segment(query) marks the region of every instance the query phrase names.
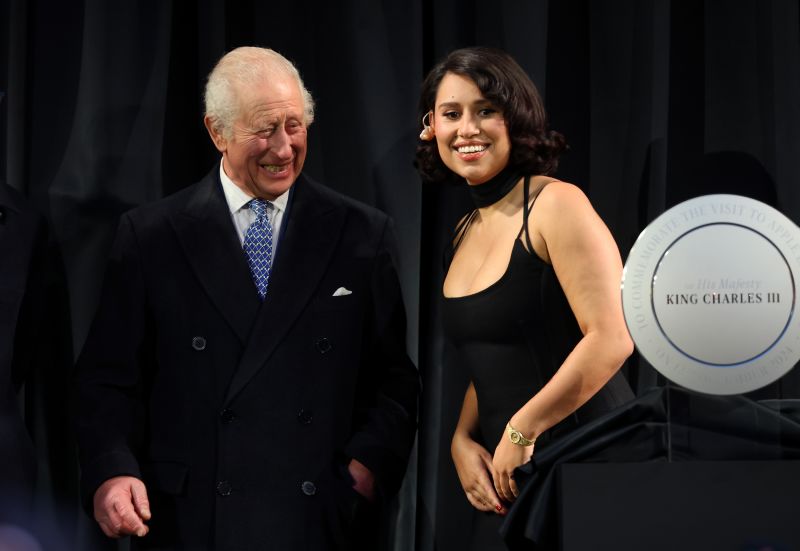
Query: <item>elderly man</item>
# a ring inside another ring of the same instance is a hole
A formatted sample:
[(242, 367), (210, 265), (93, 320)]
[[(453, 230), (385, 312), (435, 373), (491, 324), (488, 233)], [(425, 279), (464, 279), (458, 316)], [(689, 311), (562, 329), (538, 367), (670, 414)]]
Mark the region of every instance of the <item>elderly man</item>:
[(405, 316), (396, 272), (390, 252), (394, 245), (389, 220), (380, 212), (335, 193), (301, 174), (306, 153), (307, 129), (314, 117), (313, 101), (294, 66), (275, 51), (247, 46), (227, 53), (210, 74), (206, 89), (206, 127), (223, 160), (202, 181), (172, 196), (123, 215), (110, 259), (100, 307), (78, 363), (76, 400), (84, 501), (107, 536), (135, 535), (134, 544), (139, 549), (304, 550), (375, 548), (362, 542), (377, 508), (400, 485), (414, 437), (419, 378), (405, 351)]

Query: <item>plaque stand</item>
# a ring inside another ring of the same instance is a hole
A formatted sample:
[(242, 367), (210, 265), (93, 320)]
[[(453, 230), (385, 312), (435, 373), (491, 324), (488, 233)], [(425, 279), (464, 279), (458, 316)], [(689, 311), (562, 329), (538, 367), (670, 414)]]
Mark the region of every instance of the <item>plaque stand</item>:
[(744, 396), (709, 396), (669, 385), (663, 390), (666, 416), (663, 423), (664, 453), (654, 455), (649, 461), (596, 463), (586, 462), (561, 464), (557, 471), (560, 548), (564, 551), (609, 550), (620, 551), (726, 550), (747, 551), (787, 551), (800, 549), (800, 531), (797, 527), (797, 501), (800, 494), (800, 406), (799, 400), (775, 400), (756, 402)]

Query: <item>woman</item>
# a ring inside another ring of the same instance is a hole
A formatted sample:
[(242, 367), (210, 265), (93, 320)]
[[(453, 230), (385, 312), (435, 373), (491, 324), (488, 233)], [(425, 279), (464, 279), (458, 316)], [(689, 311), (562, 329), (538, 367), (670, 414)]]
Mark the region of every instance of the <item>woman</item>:
[(513, 470), (531, 460), (535, 445), (542, 446), (634, 397), (619, 369), (633, 348), (623, 317), (620, 298), (621, 258), (612, 236), (579, 188), (550, 177), (565, 146), (563, 136), (547, 130), (544, 109), (536, 88), (518, 64), (504, 52), (485, 48), (467, 48), (452, 52), (431, 71), (423, 83), (420, 110), (423, 126), (416, 164), (424, 180), (441, 181), (453, 173), (465, 179), (477, 208), (460, 221), (454, 235), (452, 257), (443, 286), (444, 331), (457, 350), (457, 361), (468, 369), (471, 378), (451, 446), (452, 457), (468, 501), (479, 511), (471, 540), (474, 549), (506, 549), (497, 531), (506, 509), (519, 493)]

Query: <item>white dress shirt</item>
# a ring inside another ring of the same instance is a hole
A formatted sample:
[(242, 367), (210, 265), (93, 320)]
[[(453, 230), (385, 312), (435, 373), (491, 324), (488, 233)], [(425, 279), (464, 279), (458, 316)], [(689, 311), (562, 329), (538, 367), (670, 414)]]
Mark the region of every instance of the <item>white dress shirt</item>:
[[(239, 187), (225, 174), (222, 161), (220, 164), (220, 178), (224, 194), (241, 244), (243, 244), (245, 233), (255, 218), (255, 213), (246, 205), (254, 198)], [(273, 259), (277, 251), (282, 222), (289, 196), (289, 190), (271, 202), (274, 208), (269, 211), (269, 216), (273, 232)]]

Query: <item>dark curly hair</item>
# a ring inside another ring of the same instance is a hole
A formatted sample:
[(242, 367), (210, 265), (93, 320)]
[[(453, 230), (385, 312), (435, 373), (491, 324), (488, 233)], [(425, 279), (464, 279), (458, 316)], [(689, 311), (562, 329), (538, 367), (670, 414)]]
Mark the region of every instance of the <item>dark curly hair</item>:
[[(427, 111), (433, 110), (438, 89), (445, 74), (452, 73), (469, 78), (474, 82), (484, 97), (501, 110), (507, 127), (511, 144), (510, 164), (525, 174), (551, 174), (557, 169), (559, 155), (567, 149), (566, 140), (560, 133), (548, 130), (545, 110), (537, 89), (526, 73), (511, 56), (499, 49), (484, 47), (470, 47), (453, 51), (429, 72), (422, 85), (418, 115), (420, 122)], [(440, 158), (435, 140), (419, 142), (416, 153), (415, 166), (425, 181), (438, 182), (449, 179), (450, 172)]]

